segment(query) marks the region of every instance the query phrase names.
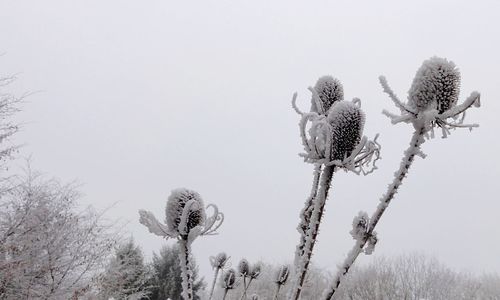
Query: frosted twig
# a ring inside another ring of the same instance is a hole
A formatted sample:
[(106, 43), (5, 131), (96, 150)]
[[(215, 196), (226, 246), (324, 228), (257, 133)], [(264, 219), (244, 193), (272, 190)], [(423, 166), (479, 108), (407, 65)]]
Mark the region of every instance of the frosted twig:
[(187, 239), (179, 239), (180, 253), (180, 262), (182, 282), (182, 295), (185, 300), (193, 299), (193, 277), (192, 264), (190, 261), (190, 257), (191, 253), (190, 248), (190, 244)]
[(387, 80), (384, 76), (379, 76), (379, 81), (383, 88), (383, 90), (390, 98), (394, 103), (401, 111), (403, 113), (410, 113), (415, 115), (416, 113), (410, 108), (402, 102), (399, 99), (389, 86)]

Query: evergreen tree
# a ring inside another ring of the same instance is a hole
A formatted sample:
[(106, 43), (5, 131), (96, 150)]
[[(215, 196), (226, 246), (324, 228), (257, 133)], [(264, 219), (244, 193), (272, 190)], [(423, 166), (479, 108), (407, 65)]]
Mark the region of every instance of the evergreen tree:
[[(172, 247), (166, 246), (162, 247), (159, 254), (154, 253), (151, 265), (152, 265), (153, 275), (151, 280), (152, 292), (150, 296), (150, 300), (178, 299), (182, 299), (181, 272), (179, 256), (179, 249), (177, 245), (171, 246)], [(193, 283), (194, 300), (199, 300), (202, 298), (196, 293), (205, 288), (205, 283), (202, 278), (198, 280), (198, 269), (196, 265), (192, 266), (193, 272)]]
[(151, 288), (148, 284), (150, 277), (150, 273), (144, 262), (143, 254), (139, 246), (135, 245), (132, 238), (118, 247), (114, 256), (109, 263), (103, 276), (101, 282), (101, 289), (99, 295), (101, 299), (125, 299), (130, 300), (143, 299), (147, 299)]

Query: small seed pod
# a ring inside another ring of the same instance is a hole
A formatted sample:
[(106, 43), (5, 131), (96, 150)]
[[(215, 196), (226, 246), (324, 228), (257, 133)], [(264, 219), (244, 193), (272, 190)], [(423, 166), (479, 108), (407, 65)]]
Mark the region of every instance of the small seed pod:
[(222, 288), (227, 289), (232, 289), (235, 287), (236, 279), (236, 273), (234, 269), (231, 269), (226, 272), (223, 275), (221, 284)]
[(367, 244), (367, 245), (364, 250), (364, 253), (367, 255), (371, 255), (373, 252), (378, 241), (377, 233), (375, 232), (373, 232), (369, 238)]
[(352, 225), (352, 229), (350, 232), (351, 236), (356, 240), (360, 240), (364, 238), (368, 230), (369, 218), (366, 212), (364, 212), (360, 211), (358, 215), (359, 216), (354, 217)]
[(261, 273), (261, 265), (259, 264), (255, 264), (251, 269), (249, 276), (253, 279), (257, 279)]
[(352, 102), (346, 101), (338, 101), (331, 109), (328, 115), (327, 120), (331, 127), (331, 138), (330, 159), (331, 161), (338, 160), (342, 161), (351, 155), (352, 151), (356, 148), (360, 141), (362, 136), (365, 119), (365, 115), (358, 105)]
[(242, 276), (249, 276), (250, 272), (250, 268), (249, 264), (247, 260), (243, 258), (244, 259), (241, 259), (238, 265), (238, 271), (241, 277)]
[(166, 208), (166, 225), (170, 231), (180, 234), (185, 234), (184, 229), (180, 228), (181, 221), (183, 221), (184, 208), (189, 204), (189, 210), (184, 221), (187, 232), (196, 227), (204, 224), (206, 216), (204, 204), (200, 196), (197, 192), (183, 188), (179, 188), (172, 191), (170, 196), (168, 198)]
[(315, 112), (319, 114), (327, 115), (330, 108), (335, 102), (343, 100), (344, 95), (343, 91), (343, 87), (339, 80), (336, 79), (331, 76), (324, 76), (319, 78), (314, 87), (314, 88), (319, 98), (321, 107), (318, 108), (318, 104), (316, 100), (314, 94), (311, 103), (311, 112)]
[(286, 265), (282, 265), (284, 266), (281, 266), (277, 273), (275, 282), (279, 285), (281, 285), (285, 284), (288, 278), (289, 274), (289, 267)]
[(224, 268), (224, 267), (227, 262), (229, 258), (225, 252), (222, 252), (218, 254), (214, 257), (210, 257), (210, 261), (213, 268), (221, 269)]
[(425, 61), (417, 71), (411, 87), (409, 93), (408, 103), (411, 108), (415, 109), (419, 112), (431, 109), (437, 109), (439, 113), (442, 113), (455, 105), (458, 100), (460, 85), (460, 72), (454, 63), (443, 58), (433, 57)]

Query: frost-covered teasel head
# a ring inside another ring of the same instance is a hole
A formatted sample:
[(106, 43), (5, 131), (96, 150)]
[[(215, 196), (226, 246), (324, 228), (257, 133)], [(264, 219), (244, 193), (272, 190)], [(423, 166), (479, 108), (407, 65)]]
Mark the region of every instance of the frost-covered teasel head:
[(385, 93), (387, 93), (390, 98), (401, 113), (400, 115), (394, 114), (385, 110), (382, 112), (391, 119), (393, 124), (403, 122), (412, 123), (415, 128), (421, 128), (428, 138), (434, 137), (434, 128), (437, 124), (441, 129), (443, 138), (450, 134), (450, 129), (463, 128), (467, 128), (471, 130), (479, 125), (475, 124), (464, 124), (465, 113), (471, 106), (480, 107), (480, 94), (475, 91), (461, 104), (458, 104), (458, 98), (460, 87), (460, 73), (454, 63), (444, 58), (432, 57), (424, 62), (417, 72), (408, 94), (408, 99), (407, 103), (403, 103), (392, 90), (389, 86), (385, 77), (380, 75), (379, 80)]
[(289, 276), (289, 266), (285, 265), (282, 265), (276, 274), (276, 278), (275, 280), (276, 284), (280, 285), (284, 285), (286, 282)]
[(411, 87), (409, 91), (408, 104), (413, 109), (418, 112), (430, 109), (437, 109), (440, 114), (457, 104), (460, 87), (460, 72), (454, 63), (444, 58), (433, 57), (423, 62), (421, 67), (417, 71)]
[(260, 276), (261, 272), (261, 265), (259, 263), (252, 265), (249, 275), (249, 277), (253, 279), (257, 279)]
[[(212, 235), (217, 234), (217, 230), (222, 224), (225, 216), (218, 210), (217, 206), (210, 204), (205, 207), (202, 198), (197, 192), (184, 188), (180, 188), (172, 191), (168, 198), (165, 213), (165, 224), (158, 221), (152, 212), (143, 210), (139, 210), (140, 219), (140, 223), (147, 227), (150, 232), (165, 238), (173, 238), (186, 239), (190, 242), (199, 235)], [(211, 208), (213, 212), (207, 218), (207, 211)]]
[(200, 195), (196, 191), (180, 188), (172, 191), (170, 196), (168, 198), (166, 206), (166, 216), (165, 220), (168, 228), (171, 232), (177, 232), (180, 234), (186, 234), (195, 227), (203, 225), (206, 217), (205, 209), (203, 201)]
[(250, 275), (250, 266), (248, 261), (244, 258), (242, 259), (241, 259), (238, 265), (238, 272), (240, 275), (241, 276), (245, 277)]
[[(299, 110), (296, 104), (297, 94), (295, 93), (292, 101), (292, 105), (295, 110), (301, 117), (299, 124), (300, 132), (305, 153), (300, 154), (306, 162), (317, 164), (332, 165), (360, 174), (361, 173), (366, 174), (370, 173), (376, 169), (375, 163), (380, 157), (380, 146), (376, 141), (378, 134), (372, 142), (362, 135), (365, 120), (365, 116), (360, 107), (362, 102), (356, 97), (351, 101), (339, 100), (340, 97), (331, 104), (326, 115), (313, 111), (306, 113)], [(315, 89), (308, 88), (313, 94), (313, 98), (320, 99)], [(337, 96), (341, 95), (340, 91)]]
[(210, 261), (211, 265), (214, 269), (223, 269), (228, 261), (229, 259), (229, 258), (225, 252), (221, 252), (215, 256), (210, 257)]
[(234, 269), (229, 269), (228, 271), (224, 272), (223, 277), (222, 275), (221, 287), (227, 290), (232, 289), (234, 289), (236, 285), (236, 273)]
[(335, 102), (342, 101), (344, 98), (343, 86), (339, 80), (328, 75), (319, 78), (314, 87), (313, 95), (311, 101), (311, 112), (315, 112), (319, 114), (326, 115), (331, 107)]

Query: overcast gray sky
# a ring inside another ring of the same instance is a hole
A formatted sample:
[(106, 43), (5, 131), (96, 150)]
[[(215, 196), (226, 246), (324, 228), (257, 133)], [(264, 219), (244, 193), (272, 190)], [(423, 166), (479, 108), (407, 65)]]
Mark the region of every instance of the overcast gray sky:
[(210, 271), (208, 257), (224, 250), (237, 262), (241, 257), (276, 262), (291, 261), (298, 238), (297, 227), (299, 212), (310, 189), (312, 168), (297, 156), (301, 149), (296, 116), (290, 106), (292, 92), (299, 92), (299, 106), (308, 109), (310, 96), (307, 89), (319, 76), (330, 74), (343, 81), (346, 98), (360, 97), (367, 118), (365, 134), (371, 137), (379, 131), (383, 158), (376, 173), (366, 177), (340, 172), (336, 175), (313, 261), (333, 271), (354, 242), (348, 233), (353, 216), (360, 210), (373, 211), (398, 165), (411, 136), (412, 126), (401, 124), (394, 126), (380, 113), (385, 107), (394, 111), (391, 101), (382, 93), (377, 77), (383, 73), (401, 98), (405, 98), (415, 72), (424, 60), (436, 54), (455, 61), (462, 73), (461, 101), (474, 90), (482, 92), (482, 108), (468, 112), (467, 121), (480, 123), (480, 129), (456, 131), (446, 140), (437, 138), (422, 145), (427, 159), (417, 159), (398, 195), (378, 227), (380, 241), (375, 253), (389, 255), (419, 250), (435, 256), (452, 267), (476, 272), (500, 270), (500, 201), (498, 191), (500, 145), (498, 140), (500, 95), (500, 1), (96, 1), (25, 1), (1, 0), (0, 5), (0, 71), (2, 75), (18, 74), (18, 79), (9, 89), (17, 93), (41, 91), (29, 97), (17, 119), (25, 123), (15, 142), (25, 143), (20, 156), (32, 155), (33, 167), (66, 181), (77, 179), (83, 183), (84, 203), (103, 208), (118, 202), (108, 215), (130, 221), (128, 228), (148, 256), (165, 243), (138, 223), (138, 209), (152, 210), (162, 220), (166, 199), (173, 188), (185, 187), (197, 190), (207, 203), (216, 203), (227, 216), (218, 236), (199, 238), (194, 244), (194, 252), (204, 276)]

